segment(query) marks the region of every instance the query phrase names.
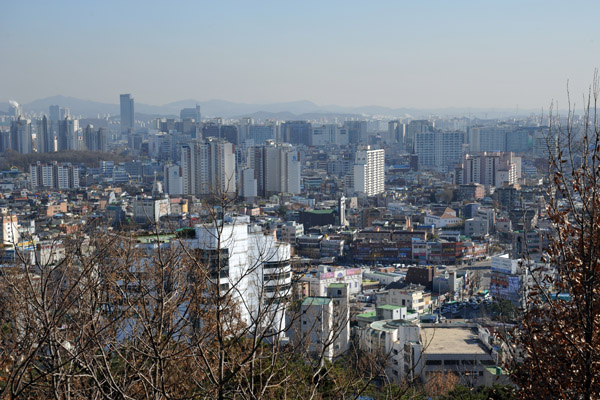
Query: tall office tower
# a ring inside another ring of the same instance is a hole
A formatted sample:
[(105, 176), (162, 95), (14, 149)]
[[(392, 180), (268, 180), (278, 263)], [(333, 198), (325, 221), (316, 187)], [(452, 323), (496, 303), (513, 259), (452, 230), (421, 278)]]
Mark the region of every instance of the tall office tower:
[(415, 142), (415, 149), (418, 156), (418, 162), (419, 168), (443, 171), (451, 170), (461, 161), (463, 150), (464, 132), (428, 131), (416, 133)]
[(23, 114), (22, 107), (19, 103), (13, 100), (9, 100), (9, 116), (15, 118), (17, 118)]
[(67, 117), (63, 120), (59, 121), (58, 131), (57, 142), (58, 151), (71, 150), (78, 150), (80, 146), (79, 124), (79, 120), (73, 120), (69, 117)]
[(49, 117), (50, 121), (58, 121), (63, 119), (65, 119), (60, 117), (60, 109), (59, 105), (50, 105), (49, 108)]
[(237, 126), (233, 125), (222, 125), (220, 128), (220, 133), (219, 137), (220, 137), (237, 146), (241, 144), (240, 140), (239, 133)]
[(250, 130), (253, 125), (254, 125), (254, 120), (249, 117), (245, 117), (240, 120), (239, 127), (239, 131), (240, 143), (244, 143), (249, 137), (250, 139)]
[(175, 127), (176, 131), (185, 134), (189, 135), (193, 138), (196, 138), (200, 129), (201, 124), (195, 122), (195, 119), (187, 118), (175, 123)]
[(469, 152), (476, 152), (485, 151), (490, 152), (501, 152), (506, 151), (506, 146), (507, 134), (513, 130), (511, 127), (505, 126), (485, 126), (481, 127), (472, 127), (469, 131)]
[(523, 153), (528, 152), (531, 148), (530, 140), (531, 134), (529, 129), (522, 128), (509, 131), (506, 134), (506, 151), (511, 152), (519, 153)]
[(388, 122), (388, 135), (386, 139), (386, 143), (405, 143), (406, 135), (406, 125), (401, 122), (402, 121), (397, 120), (393, 120)]
[(70, 109), (65, 107), (66, 108), (60, 108), (59, 115), (59, 117), (61, 120), (67, 118), (67, 117), (71, 118)]
[(133, 131), (135, 118), (134, 117), (134, 100), (130, 94), (120, 94), (120, 107), (121, 129), (121, 133), (125, 134), (131, 131)]
[(404, 142), (406, 151), (413, 153), (416, 151), (416, 138), (417, 134), (430, 132), (434, 130), (435, 126), (433, 122), (426, 120), (412, 120), (406, 127), (406, 133)]
[(367, 196), (374, 196), (385, 191), (385, 152), (383, 149), (371, 150), (369, 146), (364, 146), (357, 150), (355, 157), (354, 174), (354, 190), (359, 193), (363, 193)]
[[(276, 135), (277, 127), (275, 123), (259, 125), (251, 125), (249, 128), (249, 133), (246, 139), (252, 139), (255, 145), (260, 145), (264, 144), (268, 140), (276, 140)], [(242, 134), (239, 135), (242, 136)]]
[(204, 123), (202, 127), (202, 138), (205, 139), (209, 137), (219, 137), (220, 135), (220, 126), (217, 122), (213, 121), (209, 121), (209, 122)]
[(343, 127), (347, 129), (348, 141), (351, 144), (366, 143), (368, 139), (367, 121), (344, 121)]
[(311, 143), (314, 146), (325, 146), (333, 144), (336, 144), (337, 134), (339, 127), (335, 124), (327, 124), (320, 126), (312, 128), (312, 132)]
[(193, 120), (197, 123), (201, 123), (201, 118), (200, 105), (196, 105), (196, 107), (194, 108), (183, 108), (180, 112), (180, 118), (181, 120), (188, 119), (195, 119)]
[(302, 144), (306, 146), (311, 146), (311, 137), (312, 127), (310, 123), (306, 121), (286, 121), (281, 125), (283, 140), (284, 142), (292, 144)]
[(32, 152), (32, 134), (31, 121), (20, 116), (17, 119), (11, 122), (11, 130), (10, 128), (11, 136), (10, 140), (12, 150), (22, 154), (28, 154)]
[(52, 122), (48, 120), (45, 114), (42, 119), (37, 121), (37, 130), (36, 134), (37, 138), (37, 148), (38, 152), (43, 153), (54, 152), (56, 151), (55, 144), (55, 138), (51, 131)]
[(311, 142), (313, 146), (320, 146), (333, 145), (333, 144), (341, 146), (348, 145), (349, 143), (349, 129), (346, 127), (341, 127), (334, 124), (327, 124), (317, 127), (313, 127), (312, 131), (312, 135)]

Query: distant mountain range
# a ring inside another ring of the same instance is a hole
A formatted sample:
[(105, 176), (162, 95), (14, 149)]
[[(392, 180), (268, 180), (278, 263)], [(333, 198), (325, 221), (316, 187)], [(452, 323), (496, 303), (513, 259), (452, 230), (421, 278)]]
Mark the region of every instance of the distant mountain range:
[[(346, 107), (334, 105), (321, 106), (307, 100), (266, 104), (253, 104), (233, 102), (218, 99), (205, 101), (200, 101), (189, 99), (174, 102), (159, 106), (135, 103), (135, 114), (150, 116), (163, 116), (178, 117), (181, 109), (200, 105), (203, 117), (237, 118), (247, 116), (257, 119), (314, 119), (348, 118), (364, 116), (379, 116), (393, 118), (411, 117), (415, 118), (426, 117), (430, 115), (447, 116), (465, 116), (494, 118), (511, 116), (515, 114), (515, 109), (489, 108), (437, 108), (427, 109), (405, 108), (392, 108), (380, 106)], [(23, 105), (24, 112), (48, 113), (50, 105), (58, 105), (69, 108), (72, 115), (80, 115), (84, 117), (93, 117), (106, 115), (117, 116), (120, 112), (119, 104), (104, 103), (59, 95), (33, 101)], [(0, 102), (0, 113), (8, 109), (8, 102)], [(520, 110), (519, 114), (524, 115), (540, 111), (528, 110)]]

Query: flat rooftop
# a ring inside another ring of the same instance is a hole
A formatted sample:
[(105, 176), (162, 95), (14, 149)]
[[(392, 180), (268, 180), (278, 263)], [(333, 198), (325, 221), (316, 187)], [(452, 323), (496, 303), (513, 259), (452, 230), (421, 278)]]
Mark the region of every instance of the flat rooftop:
[(421, 337), (426, 354), (459, 354), (484, 355), (489, 353), (484, 347), (477, 335), (470, 328), (464, 327), (430, 327), (421, 329)]

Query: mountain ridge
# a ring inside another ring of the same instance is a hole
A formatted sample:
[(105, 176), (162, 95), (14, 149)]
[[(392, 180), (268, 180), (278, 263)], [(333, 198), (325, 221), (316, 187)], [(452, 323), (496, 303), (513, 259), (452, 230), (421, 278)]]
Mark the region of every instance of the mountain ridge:
[[(141, 103), (135, 103), (135, 113), (145, 114), (153, 116), (178, 116), (181, 109), (200, 105), (203, 116), (210, 117), (236, 118), (258, 114), (266, 118), (271, 114), (273, 119), (279, 114), (289, 113), (298, 116), (315, 114), (344, 115), (355, 117), (378, 116), (390, 118), (423, 118), (431, 115), (446, 116), (466, 116), (490, 118), (512, 116), (516, 114), (515, 110), (504, 108), (487, 108), (451, 107), (423, 109), (406, 107), (402, 108), (393, 108), (384, 106), (372, 105), (353, 107), (334, 105), (320, 105), (308, 100), (301, 100), (260, 104), (236, 102), (220, 99), (201, 100), (188, 99), (171, 102), (161, 105), (152, 105)], [(69, 108), (72, 115), (80, 115), (84, 117), (104, 116), (108, 114), (115, 116), (120, 114), (120, 104), (102, 102), (61, 95), (57, 95), (35, 100), (23, 105), (23, 111), (47, 114), (49, 106), (55, 104)], [(528, 110), (520, 110), (519, 115), (528, 115), (538, 111)], [(0, 110), (8, 110), (8, 102), (0, 102)]]

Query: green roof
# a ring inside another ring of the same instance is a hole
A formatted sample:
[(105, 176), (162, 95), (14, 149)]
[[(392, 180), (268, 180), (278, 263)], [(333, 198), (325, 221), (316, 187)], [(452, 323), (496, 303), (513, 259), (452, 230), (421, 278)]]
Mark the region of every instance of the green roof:
[(173, 234), (163, 234), (158, 236), (154, 235), (141, 235), (136, 237), (137, 241), (144, 244), (153, 243), (157, 241), (164, 243), (164, 242), (168, 242), (177, 237)]
[(344, 283), (333, 283), (329, 285), (329, 287), (334, 288), (345, 288), (346, 286), (346, 284)]
[(324, 305), (329, 304), (331, 300), (330, 298), (320, 297), (307, 297), (302, 303), (303, 307), (305, 305), (309, 306), (313, 305), (320, 306)]
[(387, 305), (383, 305), (376, 307), (379, 309), (390, 310), (394, 310), (402, 308), (401, 306), (391, 305), (385, 304)]
[(371, 312), (360, 313), (362, 314), (357, 314), (356, 317), (365, 318), (372, 318), (376, 317), (376, 311), (369, 311)]

